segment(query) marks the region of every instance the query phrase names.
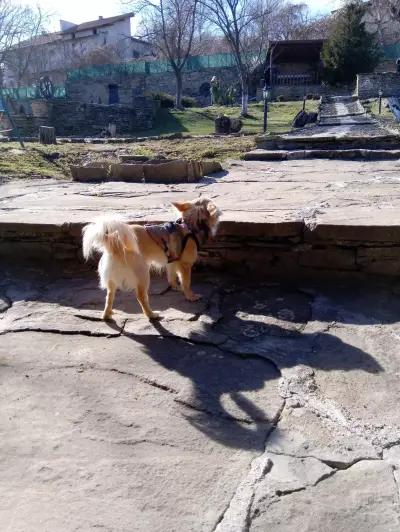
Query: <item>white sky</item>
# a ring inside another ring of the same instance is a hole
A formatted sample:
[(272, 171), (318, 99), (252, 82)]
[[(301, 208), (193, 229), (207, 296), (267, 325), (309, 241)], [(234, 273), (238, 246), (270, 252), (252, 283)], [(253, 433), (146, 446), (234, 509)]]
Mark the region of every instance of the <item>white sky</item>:
[[(97, 19), (100, 16), (108, 17), (129, 11), (128, 5), (123, 6), (120, 0), (45, 0), (15, 0), (16, 3), (28, 4), (34, 7), (39, 4), (44, 10), (52, 15), (52, 30), (59, 30), (59, 19), (67, 20), (71, 22), (78, 23)], [(307, 3), (314, 13), (319, 13), (328, 12), (336, 8), (341, 0), (292, 0), (298, 3)]]

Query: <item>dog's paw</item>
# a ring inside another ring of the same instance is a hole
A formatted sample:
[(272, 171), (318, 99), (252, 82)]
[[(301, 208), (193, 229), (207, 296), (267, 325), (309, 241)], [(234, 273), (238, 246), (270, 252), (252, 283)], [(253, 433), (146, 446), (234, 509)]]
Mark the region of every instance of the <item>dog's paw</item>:
[(108, 313), (103, 312), (105, 313), (102, 314), (102, 318), (104, 321), (108, 321), (112, 320), (112, 314), (113, 314), (112, 312)]
[(180, 292), (181, 291), (181, 287), (177, 284), (173, 285), (170, 285), (170, 289), (174, 291)]
[(190, 293), (192, 294), (185, 295), (185, 297), (188, 301), (193, 302), (195, 302), (201, 299), (202, 297), (202, 295), (200, 294)]
[(150, 320), (158, 320), (162, 319), (162, 315), (160, 313), (156, 312), (153, 312), (146, 317)]

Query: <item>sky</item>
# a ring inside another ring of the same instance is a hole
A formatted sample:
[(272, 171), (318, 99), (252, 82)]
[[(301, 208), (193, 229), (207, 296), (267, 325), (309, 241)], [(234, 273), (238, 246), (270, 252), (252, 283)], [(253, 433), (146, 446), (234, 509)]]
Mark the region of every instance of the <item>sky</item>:
[[(59, 19), (63, 19), (75, 23), (80, 23), (97, 19), (100, 16), (107, 17), (120, 14), (120, 13), (129, 11), (129, 6), (123, 6), (120, 0), (19, 0), (15, 0), (16, 3), (28, 4), (34, 7), (39, 4), (46, 12), (52, 15), (51, 30), (55, 31), (59, 29)], [(328, 12), (336, 8), (341, 0), (292, 0), (296, 3), (306, 3), (314, 13), (321, 13)]]

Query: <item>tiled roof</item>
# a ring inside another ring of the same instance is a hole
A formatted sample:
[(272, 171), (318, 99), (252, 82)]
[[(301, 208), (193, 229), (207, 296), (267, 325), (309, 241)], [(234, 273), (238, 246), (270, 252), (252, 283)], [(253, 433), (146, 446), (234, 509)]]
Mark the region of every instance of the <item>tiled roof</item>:
[(64, 34), (69, 33), (73, 33), (85, 30), (98, 28), (104, 26), (110, 25), (117, 22), (133, 17), (135, 13), (131, 12), (126, 14), (105, 18), (101, 18), (96, 20), (83, 23), (72, 26), (62, 32)]

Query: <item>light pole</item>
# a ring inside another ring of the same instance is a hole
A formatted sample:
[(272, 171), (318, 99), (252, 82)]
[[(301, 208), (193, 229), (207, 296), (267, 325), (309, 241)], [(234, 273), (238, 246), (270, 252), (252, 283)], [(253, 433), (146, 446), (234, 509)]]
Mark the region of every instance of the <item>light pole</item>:
[(263, 132), (266, 133), (267, 131), (267, 121), (268, 107), (269, 89), (267, 85), (265, 84), (263, 88), (262, 94), (263, 94), (264, 107), (263, 124)]
[(383, 92), (381, 88), (378, 93), (379, 99), (379, 114), (381, 114), (382, 106), (382, 100)]

